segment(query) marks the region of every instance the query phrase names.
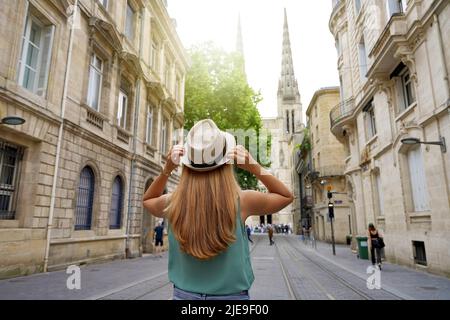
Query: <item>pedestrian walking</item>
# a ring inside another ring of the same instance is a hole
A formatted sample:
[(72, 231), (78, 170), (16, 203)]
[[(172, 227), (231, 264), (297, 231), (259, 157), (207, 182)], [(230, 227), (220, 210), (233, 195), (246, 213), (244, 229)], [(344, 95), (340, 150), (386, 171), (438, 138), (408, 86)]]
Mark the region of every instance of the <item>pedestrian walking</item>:
[(270, 245), (273, 245), (274, 244), (273, 237), (274, 230), (272, 226), (272, 225), (269, 224), (268, 227), (268, 234)]
[(163, 257), (161, 253), (163, 249), (163, 238), (164, 228), (161, 222), (154, 228), (154, 238), (155, 250), (155, 254), (159, 256), (159, 257)]
[[(249, 300), (248, 292), (254, 280), (245, 225), (247, 218), (264, 211), (270, 214), (275, 213), (293, 202), (293, 196), (289, 189), (278, 179), (258, 164), (243, 146), (237, 146), (233, 135), (220, 131), (212, 120), (204, 120), (195, 124), (188, 134), (185, 145), (179, 145), (172, 147), (168, 154), (165, 166), (162, 172), (153, 182), (145, 193), (143, 199), (144, 207), (155, 217), (167, 218), (169, 245), (168, 277), (174, 286), (173, 300)], [(265, 193), (250, 190), (244, 191), (240, 189), (235, 176), (234, 166), (255, 175), (266, 187), (269, 192)], [(179, 164), (183, 165), (179, 183), (172, 193), (163, 194), (169, 177)]]
[(253, 240), (251, 238), (251, 228), (247, 225), (246, 224), (247, 237), (249, 241), (253, 244)]
[(369, 240), (368, 242), (370, 250), (371, 256), (372, 265), (373, 265), (377, 264), (379, 269), (381, 270), (382, 261), (381, 258), (381, 249), (385, 246), (384, 243), (383, 238), (380, 232), (375, 227), (373, 223), (370, 223), (368, 229), (368, 236)]

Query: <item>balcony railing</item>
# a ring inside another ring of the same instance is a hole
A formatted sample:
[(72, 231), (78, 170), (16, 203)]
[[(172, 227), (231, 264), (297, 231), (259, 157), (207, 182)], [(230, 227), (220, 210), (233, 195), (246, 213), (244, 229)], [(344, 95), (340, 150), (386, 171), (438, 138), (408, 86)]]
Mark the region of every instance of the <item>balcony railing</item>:
[(103, 130), (103, 126), (104, 118), (101, 116), (100, 116), (98, 112), (91, 110), (87, 109), (87, 113), (86, 120), (87, 122), (101, 130)]
[(340, 103), (331, 110), (330, 115), (331, 128), (333, 128), (337, 123), (353, 114), (355, 107), (354, 99), (352, 98)]
[(126, 144), (129, 144), (130, 142), (130, 140), (131, 134), (125, 130), (119, 127), (117, 127), (117, 139), (121, 141)]
[(317, 168), (317, 170), (320, 174), (320, 177), (328, 177), (339, 176), (343, 175), (345, 168), (346, 167), (342, 164), (343, 165), (337, 165), (323, 166), (319, 168)]

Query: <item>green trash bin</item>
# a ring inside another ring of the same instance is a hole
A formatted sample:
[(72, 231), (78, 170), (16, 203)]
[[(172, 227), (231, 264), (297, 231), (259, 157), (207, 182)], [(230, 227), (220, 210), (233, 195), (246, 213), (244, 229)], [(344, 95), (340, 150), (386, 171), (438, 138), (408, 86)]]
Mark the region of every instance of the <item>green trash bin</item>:
[(368, 260), (369, 259), (368, 244), (367, 239), (368, 241), (368, 237), (356, 237), (357, 242), (358, 246), (358, 258), (360, 259), (364, 259)]

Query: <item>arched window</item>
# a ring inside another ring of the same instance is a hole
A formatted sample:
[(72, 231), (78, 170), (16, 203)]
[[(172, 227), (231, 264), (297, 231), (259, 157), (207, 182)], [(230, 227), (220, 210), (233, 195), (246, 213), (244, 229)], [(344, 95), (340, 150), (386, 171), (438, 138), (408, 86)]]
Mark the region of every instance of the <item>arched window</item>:
[(95, 182), (95, 178), (93, 170), (87, 165), (82, 171), (80, 177), (80, 181), (77, 199), (77, 202), (75, 216), (75, 230), (90, 230), (91, 228), (93, 203)]
[(110, 229), (121, 229), (121, 221), (123, 202), (123, 185), (121, 177), (117, 176), (114, 181), (112, 188), (112, 195), (110, 215)]

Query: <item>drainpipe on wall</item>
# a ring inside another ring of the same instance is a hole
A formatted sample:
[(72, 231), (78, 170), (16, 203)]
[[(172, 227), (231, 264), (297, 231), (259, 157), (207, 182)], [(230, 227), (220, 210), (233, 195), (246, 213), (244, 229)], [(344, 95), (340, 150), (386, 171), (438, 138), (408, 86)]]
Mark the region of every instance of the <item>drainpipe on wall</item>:
[[(126, 257), (129, 258), (130, 256), (130, 232), (132, 205), (132, 198), (133, 178), (135, 174), (136, 167), (135, 163), (136, 163), (137, 146), (138, 122), (140, 110), (141, 81), (142, 80), (140, 75), (137, 80), (136, 88), (135, 109), (134, 115), (133, 138), (133, 152), (131, 160), (131, 166), (129, 183), (128, 200), (128, 212), (127, 216), (126, 237), (126, 250), (125, 248)], [(139, 60), (142, 56), (143, 46), (143, 40), (145, 20), (145, 8), (143, 8), (140, 13), (141, 19), (140, 33), (139, 48)]]
[[(56, 153), (55, 165), (54, 170), (52, 187), (50, 207), (47, 227), (46, 242), (45, 254), (44, 261), (44, 268), (43, 272), (48, 272), (49, 249), (50, 250), (51, 233), (53, 226), (54, 209), (55, 205), (56, 191), (57, 179), (59, 172), (59, 166), (63, 133), (64, 131), (64, 121), (67, 98), (67, 93), (69, 76), (71, 64), (73, 42), (73, 38), (75, 27), (69, 24), (70, 28), (69, 43), (67, 55), (67, 61), (66, 66), (63, 92), (61, 106), (61, 121), (59, 129)], [(78, 4), (79, 0), (75, 0), (73, 7), (73, 11), (72, 16), (67, 19), (73, 18), (74, 23), (78, 12)]]

